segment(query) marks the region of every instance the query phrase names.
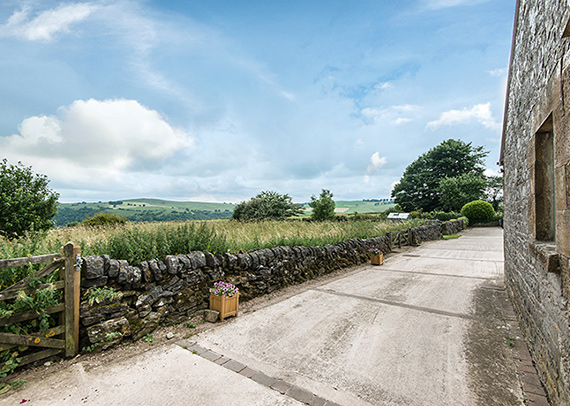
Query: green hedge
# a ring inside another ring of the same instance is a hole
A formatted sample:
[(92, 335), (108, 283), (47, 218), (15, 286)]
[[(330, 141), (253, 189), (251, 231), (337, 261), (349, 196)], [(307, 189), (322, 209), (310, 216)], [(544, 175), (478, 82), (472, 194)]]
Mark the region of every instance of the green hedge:
[(485, 201), (481, 200), (478, 200), (465, 204), (461, 210), (461, 214), (468, 218), (471, 223), (491, 220), (495, 216), (495, 212), (491, 204)]

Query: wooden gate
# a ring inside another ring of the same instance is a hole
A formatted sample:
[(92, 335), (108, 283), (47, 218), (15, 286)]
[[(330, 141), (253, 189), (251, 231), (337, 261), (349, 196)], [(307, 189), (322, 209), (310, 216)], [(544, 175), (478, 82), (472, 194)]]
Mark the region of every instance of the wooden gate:
[(394, 247), (396, 244), (400, 249), (404, 245), (411, 245), (415, 246), (419, 245), (419, 244), (411, 228), (408, 229), (395, 231), (396, 232), (388, 232), (387, 235), (390, 239), (390, 247)]
[[(49, 328), (48, 333), (40, 332), (25, 334), (18, 334), (0, 333), (0, 352), (22, 346), (32, 348), (37, 351), (25, 351), (30, 353), (19, 357), (18, 365), (24, 365), (61, 353), (68, 357), (74, 356), (78, 352), (79, 340), (79, 310), (80, 290), (81, 252), (80, 247), (70, 242), (63, 247), (61, 254), (53, 254), (21, 258), (0, 260), (0, 268), (12, 268), (37, 264), (49, 264), (30, 276), (0, 292), (0, 302), (15, 299), (22, 295), (29, 295), (40, 289), (51, 288), (63, 291), (62, 300), (59, 304), (46, 308), (45, 313), (52, 315), (60, 314), (55, 318), (59, 324)], [(0, 318), (0, 328), (12, 324), (37, 319), (40, 315), (35, 311), (27, 311), (27, 312), (15, 313), (8, 317)], [(58, 280), (54, 282), (31, 287), (30, 283), (46, 276), (58, 270)]]

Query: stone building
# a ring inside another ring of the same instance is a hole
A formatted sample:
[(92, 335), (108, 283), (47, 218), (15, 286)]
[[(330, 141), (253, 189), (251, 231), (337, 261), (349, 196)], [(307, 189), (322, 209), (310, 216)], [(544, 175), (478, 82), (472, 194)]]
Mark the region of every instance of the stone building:
[(570, 248), (570, 0), (517, 0), (506, 103), (500, 164), (504, 166), (504, 185), (505, 271), (507, 287), (517, 313), (542, 382), (553, 405), (570, 405), (570, 317), (568, 301), (570, 297), (570, 272), (569, 268)]

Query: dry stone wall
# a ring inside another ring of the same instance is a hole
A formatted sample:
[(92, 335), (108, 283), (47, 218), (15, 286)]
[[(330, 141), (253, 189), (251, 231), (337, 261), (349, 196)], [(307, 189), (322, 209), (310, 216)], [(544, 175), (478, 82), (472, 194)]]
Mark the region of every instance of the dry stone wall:
[(442, 234), (446, 235), (450, 235), (457, 234), (457, 233), (465, 228), (463, 219), (458, 219), (458, 220), (443, 222), (441, 225), (441, 230)]
[[(369, 260), (368, 249), (376, 247), (387, 253), (391, 252), (390, 239), (385, 236), (363, 240), (354, 239), (322, 247), (279, 247), (235, 254), (216, 255), (211, 253), (193, 252), (183, 255), (168, 256), (163, 260), (150, 260), (133, 267), (126, 261), (111, 259), (106, 255), (84, 257), (82, 268), (82, 287), (83, 293), (89, 288), (105, 289), (112, 288), (121, 295), (90, 304), (86, 299), (82, 301), (80, 313), (80, 340), (82, 348), (97, 348), (104, 349), (127, 337), (138, 339), (153, 331), (160, 326), (180, 323), (209, 306), (209, 288), (220, 279), (234, 284), (240, 289), (240, 300), (246, 300), (341, 269), (361, 264)], [(441, 236), (440, 222), (411, 229), (415, 241), (438, 240)]]

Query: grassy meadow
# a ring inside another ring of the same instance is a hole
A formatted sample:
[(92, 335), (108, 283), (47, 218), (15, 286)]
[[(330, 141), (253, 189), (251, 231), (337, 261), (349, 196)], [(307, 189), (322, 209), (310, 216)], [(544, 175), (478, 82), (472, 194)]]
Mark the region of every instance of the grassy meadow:
[[(412, 221), (404, 223), (394, 223), (383, 221), (357, 220), (325, 222), (315, 222), (298, 220), (288, 221), (240, 222), (223, 218), (223, 220), (147, 223), (132, 223), (109, 227), (96, 227), (76, 226), (52, 229), (47, 232), (28, 235), (17, 240), (0, 239), (0, 259), (15, 258), (59, 252), (62, 246), (69, 241), (80, 245), (84, 256), (106, 254), (115, 259), (124, 259), (133, 264), (156, 258), (161, 259), (168, 255), (201, 251), (217, 253), (235, 252), (280, 246), (320, 246), (332, 244), (353, 238), (370, 238), (383, 235), (387, 232), (416, 225), (419, 221)], [(19, 276), (12, 275), (0, 275), (0, 279), (18, 280)]]

